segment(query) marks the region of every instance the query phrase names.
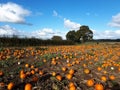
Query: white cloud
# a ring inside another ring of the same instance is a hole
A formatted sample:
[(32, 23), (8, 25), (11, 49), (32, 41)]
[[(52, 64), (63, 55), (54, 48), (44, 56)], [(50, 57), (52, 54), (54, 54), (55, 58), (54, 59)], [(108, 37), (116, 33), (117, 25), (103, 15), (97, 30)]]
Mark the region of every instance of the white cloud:
[(18, 30), (8, 25), (4, 25), (6, 26), (0, 26), (0, 36), (5, 36), (3, 35), (8, 36), (18, 35), (20, 37), (32, 37), (44, 39), (50, 39), (54, 36), (56, 35), (61, 36), (64, 40), (65, 38), (65, 34), (67, 34), (58, 30), (54, 30), (50, 28), (45, 28), (31, 32), (27, 32)]
[(58, 14), (54, 9), (53, 12), (53, 16), (58, 16)]
[(13, 28), (8, 25), (4, 25), (6, 26), (1, 26), (0, 29), (0, 35), (16, 35), (20, 32), (14, 28)]
[(120, 27), (120, 13), (116, 14), (118, 15), (112, 16), (112, 21), (109, 23), (108, 24), (109, 26), (116, 27)]
[(116, 39), (120, 38), (120, 30), (116, 30), (114, 31), (110, 30), (106, 30), (102, 32), (99, 32), (95, 30), (93, 31), (94, 35), (94, 39)]
[(72, 30), (78, 30), (79, 29), (81, 25), (79, 23), (73, 22), (68, 19), (64, 19), (64, 26), (69, 29)]
[(9, 2), (5, 4), (0, 4), (0, 22), (7, 22), (16, 23), (25, 24), (29, 24), (27, 23), (26, 23), (25, 18), (24, 20), (25, 16), (26, 16), (30, 15), (30, 11), (26, 9), (25, 9), (21, 6), (17, 4), (10, 2)]
[(40, 38), (45, 39), (50, 39), (54, 36), (56, 35), (60, 36), (64, 39), (65, 39), (64, 34), (63, 32), (56, 30), (54, 30), (50, 28), (45, 28), (38, 30), (34, 31), (31, 33), (32, 37)]

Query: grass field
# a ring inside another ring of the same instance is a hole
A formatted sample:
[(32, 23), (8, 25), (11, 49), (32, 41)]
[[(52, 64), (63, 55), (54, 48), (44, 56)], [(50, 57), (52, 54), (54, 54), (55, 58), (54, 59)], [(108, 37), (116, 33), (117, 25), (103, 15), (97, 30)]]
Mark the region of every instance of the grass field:
[[(51, 46), (31, 47), (18, 47), (0, 48), (0, 90), (8, 90), (6, 89), (13, 90), (120, 90), (120, 43), (112, 43), (108, 42), (106, 43), (100, 43), (98, 44), (94, 43), (92, 44), (90, 43), (78, 45), (64, 46)], [(28, 88), (30, 89), (25, 89)]]

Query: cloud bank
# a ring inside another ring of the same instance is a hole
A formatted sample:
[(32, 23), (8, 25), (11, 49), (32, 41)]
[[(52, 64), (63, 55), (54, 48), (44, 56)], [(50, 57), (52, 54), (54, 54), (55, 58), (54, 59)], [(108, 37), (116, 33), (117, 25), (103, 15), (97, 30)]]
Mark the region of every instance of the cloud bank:
[(108, 24), (109, 26), (114, 27), (120, 27), (120, 13), (116, 14), (118, 15), (112, 16), (112, 21), (109, 23)]
[(9, 2), (5, 4), (0, 4), (0, 22), (8, 22), (12, 23), (25, 24), (30, 24), (25, 21), (25, 16), (26, 16), (30, 15), (30, 11), (26, 9), (25, 9), (21, 6), (17, 4), (10, 2)]
[(5, 26), (0, 26), (0, 36), (10, 36), (10, 37), (14, 35), (18, 35), (20, 37), (27, 37), (31, 38), (32, 37), (44, 39), (50, 39), (54, 36), (56, 35), (61, 36), (64, 40), (65, 38), (65, 33), (58, 30), (54, 30), (50, 28), (45, 28), (37, 30), (31, 32), (27, 32), (19, 30), (17, 30), (17, 29), (12, 27), (8, 25), (3, 25)]

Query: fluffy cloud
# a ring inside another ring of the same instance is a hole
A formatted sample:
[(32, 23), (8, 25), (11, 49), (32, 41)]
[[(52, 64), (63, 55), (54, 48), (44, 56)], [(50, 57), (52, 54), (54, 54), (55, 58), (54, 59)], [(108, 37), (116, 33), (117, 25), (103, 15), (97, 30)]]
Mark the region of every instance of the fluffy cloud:
[(58, 30), (54, 30), (50, 28), (45, 28), (31, 32), (27, 32), (18, 30), (17, 29), (12, 27), (8, 25), (4, 25), (6, 26), (0, 26), (0, 36), (5, 36), (3, 35), (8, 36), (18, 35), (20, 37), (30, 37), (28, 38), (32, 37), (44, 39), (50, 39), (55, 35), (61, 36), (64, 40), (65, 38), (65, 33)]
[(112, 16), (112, 21), (109, 23), (108, 24), (109, 26), (116, 27), (120, 27), (120, 13), (116, 14), (118, 15)]
[(93, 30), (94, 35), (94, 39), (116, 39), (120, 38), (120, 30), (116, 30), (114, 31), (110, 30), (106, 30), (102, 32), (98, 32), (95, 30)]
[(81, 25), (75, 22), (73, 22), (68, 19), (64, 19), (64, 26), (69, 29), (72, 30), (78, 30), (79, 29)]
[(23, 18), (26, 16), (30, 15), (30, 11), (29, 11), (25, 9), (21, 6), (17, 4), (10, 2), (9, 2), (5, 4), (0, 4), (0, 22), (8, 22), (15, 23), (24, 24), (28, 24), (30, 23), (26, 23), (25, 19)]
[(13, 28), (8, 25), (4, 25), (6, 26), (1, 26), (0, 29), (0, 33), (1, 37), (3, 35), (18, 35), (19, 33), (19, 31), (14, 28)]
[(65, 39), (64, 34), (64, 33), (57, 30), (56, 31), (50, 28), (42, 28), (44, 29), (37, 30), (31, 33), (32, 37), (40, 38), (44, 39), (48, 39), (53, 38), (51, 37), (57, 35), (63, 37), (61, 38)]

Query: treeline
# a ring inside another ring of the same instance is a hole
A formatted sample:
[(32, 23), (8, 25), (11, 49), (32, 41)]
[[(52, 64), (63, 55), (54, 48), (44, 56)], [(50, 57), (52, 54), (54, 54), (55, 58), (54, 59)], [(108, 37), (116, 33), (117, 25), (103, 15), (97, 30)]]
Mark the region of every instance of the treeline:
[(120, 42), (120, 39), (95, 39), (90, 41), (88, 42)]
[(39, 46), (54, 45), (73, 45), (74, 43), (74, 42), (66, 40), (45, 40), (34, 38), (25, 38), (11, 37), (12, 38), (8, 37), (0, 37), (0, 47), (7, 47), (18, 46), (16, 47), (23, 46)]

